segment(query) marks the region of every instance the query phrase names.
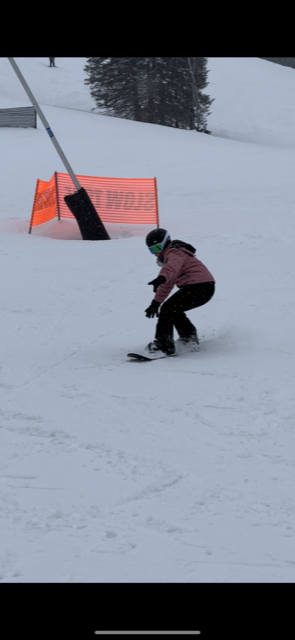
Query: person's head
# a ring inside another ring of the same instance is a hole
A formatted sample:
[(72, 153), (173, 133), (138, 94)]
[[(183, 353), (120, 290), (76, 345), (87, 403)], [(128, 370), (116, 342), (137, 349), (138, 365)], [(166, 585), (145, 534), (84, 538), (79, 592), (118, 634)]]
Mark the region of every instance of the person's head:
[(158, 258), (162, 252), (167, 246), (171, 241), (169, 233), (167, 230), (161, 228), (157, 228), (148, 233), (145, 240), (147, 246), (150, 252)]

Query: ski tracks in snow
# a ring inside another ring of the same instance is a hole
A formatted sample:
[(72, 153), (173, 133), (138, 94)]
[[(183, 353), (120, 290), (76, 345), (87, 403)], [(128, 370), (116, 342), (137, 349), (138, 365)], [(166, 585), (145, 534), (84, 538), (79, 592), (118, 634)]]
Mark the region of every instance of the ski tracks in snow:
[[(0, 518), (4, 544), (0, 559), (0, 579), (6, 581), (47, 580), (60, 581), (117, 580), (136, 580), (142, 570), (142, 580), (222, 581), (224, 574), (232, 581), (259, 581), (262, 575), (269, 580), (294, 580), (295, 559), (292, 544), (294, 529), (293, 481), (295, 468), (288, 444), (293, 441), (293, 422), (295, 401), (286, 387), (274, 388), (266, 372), (252, 372), (246, 357), (242, 366), (234, 358), (231, 367), (222, 358), (223, 344), (213, 350), (213, 342), (203, 342), (203, 351), (141, 367), (136, 378), (128, 365), (114, 356), (99, 363), (99, 348), (78, 349), (15, 389), (3, 389), (3, 402), (0, 416), (5, 458), (0, 470), (1, 505)], [(40, 559), (38, 572), (30, 570), (30, 562), (37, 553)], [(47, 561), (57, 555), (61, 566)], [(182, 390), (178, 399), (178, 382), (181, 376)], [(272, 550), (278, 547), (279, 539), (281, 551), (279, 555)], [(151, 537), (154, 556), (149, 557)], [(281, 439), (282, 428), (289, 438)], [(151, 559), (147, 570), (146, 555)]]

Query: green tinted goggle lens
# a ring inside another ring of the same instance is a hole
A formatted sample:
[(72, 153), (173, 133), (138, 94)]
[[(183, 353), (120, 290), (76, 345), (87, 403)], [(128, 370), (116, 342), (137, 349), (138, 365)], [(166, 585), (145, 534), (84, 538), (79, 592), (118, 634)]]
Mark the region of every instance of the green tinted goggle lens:
[(163, 245), (160, 243), (158, 243), (158, 244), (148, 248), (152, 254), (157, 254), (161, 252), (163, 248)]

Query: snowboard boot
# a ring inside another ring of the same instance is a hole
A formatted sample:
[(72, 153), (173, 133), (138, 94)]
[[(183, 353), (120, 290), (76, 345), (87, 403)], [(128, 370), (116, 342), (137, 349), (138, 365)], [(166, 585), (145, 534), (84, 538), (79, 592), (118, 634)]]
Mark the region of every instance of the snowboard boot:
[(154, 341), (149, 343), (145, 349), (149, 355), (156, 354), (160, 352), (162, 352), (167, 356), (173, 356), (175, 353), (175, 346), (173, 341), (169, 341), (169, 343), (162, 345), (160, 341), (156, 339)]
[(177, 340), (176, 341), (176, 345), (178, 353), (184, 352), (187, 351), (198, 351), (199, 349), (199, 341), (197, 333), (197, 331), (194, 332), (196, 333), (194, 333), (189, 336), (185, 337), (181, 337)]

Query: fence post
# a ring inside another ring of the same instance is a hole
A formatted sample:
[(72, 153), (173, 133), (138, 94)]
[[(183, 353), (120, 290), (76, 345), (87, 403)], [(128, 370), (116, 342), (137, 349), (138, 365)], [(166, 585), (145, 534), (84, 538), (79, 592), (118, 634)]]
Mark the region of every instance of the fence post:
[(156, 201), (156, 205), (157, 223), (157, 228), (159, 228), (159, 216), (158, 199), (157, 181), (157, 179), (158, 178), (154, 177), (155, 191)]

